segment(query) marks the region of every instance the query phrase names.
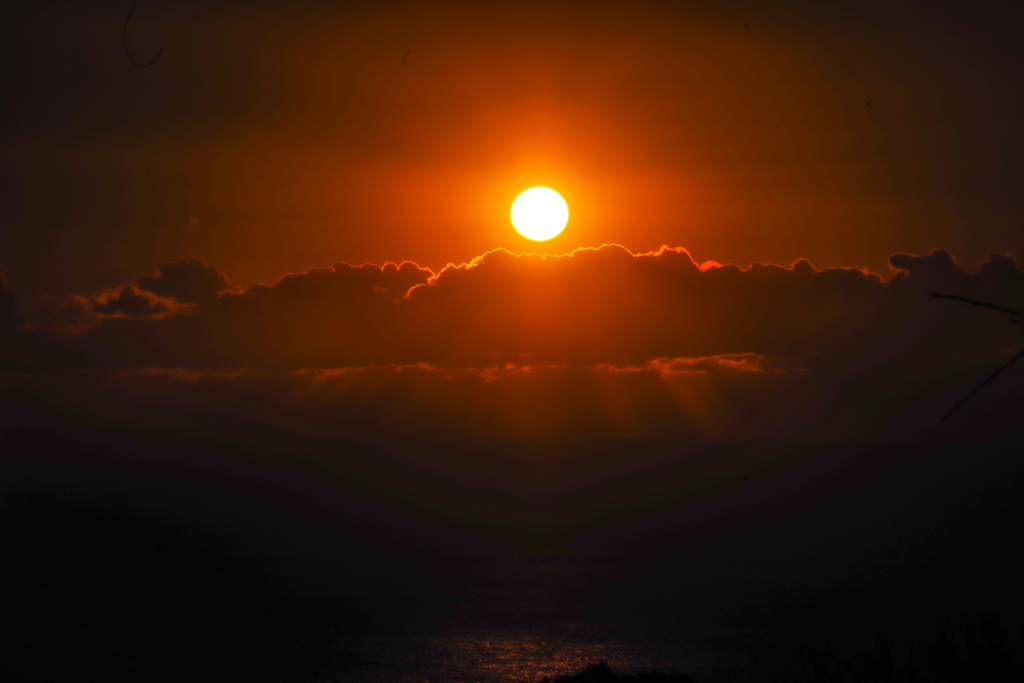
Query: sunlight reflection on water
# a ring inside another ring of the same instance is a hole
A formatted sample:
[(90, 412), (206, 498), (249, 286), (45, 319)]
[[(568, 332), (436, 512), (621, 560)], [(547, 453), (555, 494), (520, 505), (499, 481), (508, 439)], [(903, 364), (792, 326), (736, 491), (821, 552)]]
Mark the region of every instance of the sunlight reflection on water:
[[(636, 648), (620, 641), (596, 643), (523, 635), (493, 634), (488, 636), (440, 639), (432, 642), (430, 649), (442, 653), (444, 661), (439, 662), (440, 673), (451, 676), (453, 680), (468, 679), (484, 681), (535, 680), (542, 677), (572, 673), (602, 660), (606, 661), (614, 668), (624, 670), (643, 668), (653, 668), (654, 662), (648, 662), (636, 652)], [(454, 664), (451, 670), (443, 665), (447, 662)]]
[[(406, 644), (400, 653), (393, 650), (396, 644), (380, 642), (374, 645), (365, 641), (351, 645), (361, 648), (361, 656), (381, 662), (356, 672), (323, 676), (322, 681), (357, 681), (361, 683), (414, 683), (509, 683), (523, 681), (534, 682), (544, 677), (571, 674), (603, 660), (618, 672), (625, 673), (647, 670), (669, 671), (676, 667), (683, 671), (693, 672), (707, 668), (714, 663), (709, 657), (678, 643), (633, 643), (619, 639), (591, 638), (570, 628), (558, 635), (505, 632), (487, 632), (464, 635), (416, 638)], [(376, 656), (368, 650), (377, 650)]]

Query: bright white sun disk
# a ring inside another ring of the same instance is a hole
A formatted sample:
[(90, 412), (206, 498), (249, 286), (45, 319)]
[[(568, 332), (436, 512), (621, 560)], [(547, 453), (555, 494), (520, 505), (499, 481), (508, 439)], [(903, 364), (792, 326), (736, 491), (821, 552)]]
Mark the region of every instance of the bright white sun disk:
[(529, 239), (540, 241), (549, 239), (559, 234), (567, 223), (568, 215), (568, 208), (565, 202), (557, 192), (545, 187), (533, 187), (522, 192), (513, 203), (511, 210), (511, 219), (516, 230)]

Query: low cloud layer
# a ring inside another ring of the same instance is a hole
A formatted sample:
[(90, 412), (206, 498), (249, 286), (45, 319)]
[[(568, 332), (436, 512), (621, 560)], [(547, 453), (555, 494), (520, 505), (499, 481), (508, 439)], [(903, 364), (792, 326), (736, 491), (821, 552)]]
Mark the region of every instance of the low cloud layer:
[(164, 298), (173, 298), (182, 304), (208, 302), (215, 299), (220, 292), (234, 289), (224, 275), (214, 267), (199, 261), (182, 261), (158, 266), (156, 275), (143, 275), (138, 278), (138, 288)]
[(849, 350), (850, 345), (893, 344), (893, 337), (933, 334), (926, 328), (949, 321), (953, 335), (975, 328), (982, 337), (1002, 324), (997, 314), (982, 316), (927, 298), (934, 291), (979, 298), (1010, 307), (1024, 305), (1024, 278), (1011, 257), (994, 255), (975, 272), (967, 272), (942, 250), (921, 256), (897, 254), (890, 258), (896, 272), (889, 279), (857, 269), (816, 269), (805, 260), (788, 267), (756, 265), (744, 271), (734, 266), (698, 266), (682, 248), (635, 255), (615, 245), (555, 257), (494, 251), (465, 264), (448, 266), (436, 274), (413, 263), (353, 266), (341, 263), (235, 291), (216, 268), (196, 261), (162, 265), (158, 273), (91, 300), (92, 312), (100, 317), (75, 335), (51, 335), (51, 342), (78, 350), (93, 367), (168, 367), (202, 369), (295, 369), (419, 363), (458, 367), (516, 364), (641, 365), (655, 358), (686, 358), (748, 353), (785, 357), (795, 365), (812, 366), (826, 355)]
[(78, 326), (17, 326), (13, 299), (5, 294), (6, 369), (29, 374), (57, 368), (156, 376), (162, 373), (240, 385), (239, 377), (301, 377), (304, 389), (283, 381), (277, 389), (322, 396), (322, 387), (336, 387), (329, 412), (365, 415), (399, 405), (410, 422), (436, 425), (471, 413), (494, 434), (515, 423), (528, 432), (545, 433), (570, 423), (577, 428), (652, 434), (668, 424), (668, 431), (719, 436), (782, 434), (820, 426), (822, 435), (899, 433), (898, 423), (927, 423), (1020, 347), (1020, 331), (998, 312), (928, 296), (936, 292), (983, 300), (1008, 308), (1024, 308), (1024, 277), (1011, 256), (993, 255), (977, 269), (963, 268), (946, 252), (892, 255), (889, 278), (857, 269), (817, 269), (803, 259), (789, 266), (696, 264), (683, 248), (634, 255), (621, 247), (608, 245), (563, 256), (516, 255), (500, 249), (436, 273), (412, 263), (355, 266), (341, 263), (237, 290), (212, 266), (197, 261), (168, 264), (132, 283), (99, 295), (77, 297)]
[(117, 317), (138, 318), (159, 317), (171, 312), (173, 302), (168, 302), (148, 292), (142, 291), (132, 285), (124, 285), (114, 292), (105, 293), (91, 302), (83, 302), (96, 316), (107, 317)]

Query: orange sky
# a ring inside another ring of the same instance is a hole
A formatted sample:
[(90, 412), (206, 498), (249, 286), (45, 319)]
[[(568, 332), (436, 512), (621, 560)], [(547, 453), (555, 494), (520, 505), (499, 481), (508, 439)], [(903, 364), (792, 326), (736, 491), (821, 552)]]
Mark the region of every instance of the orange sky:
[(329, 3), (146, 3), (141, 4), (128, 33), (131, 48), (141, 61), (165, 47), (159, 62), (146, 70), (132, 67), (116, 42), (121, 10), (58, 3), (21, 8), (7, 25), (15, 62), (5, 68), (13, 97), (4, 99), (1, 256), (11, 287), (27, 300), (105, 289), (171, 260), (200, 259), (215, 264), (235, 283), (267, 281), (317, 265), (410, 260), (435, 268), (472, 258), (494, 248), (536, 249), (513, 231), (506, 214), (519, 190), (545, 184), (564, 194), (572, 216), (564, 234), (542, 247), (554, 253), (612, 242), (640, 252), (665, 245), (686, 247), (699, 261), (789, 263), (804, 256), (820, 266), (864, 266), (887, 274), (886, 257), (897, 250), (918, 253), (940, 246), (969, 264), (1000, 251), (1024, 252), (1018, 219), (1024, 206), (1012, 187), (1021, 159), (1016, 124), (1024, 104), (1015, 88), (1023, 62), (995, 12), (965, 23), (955, 7), (893, 8), (869, 3), (845, 6), (651, 3), (643, 5), (396, 3), (351, 7)]

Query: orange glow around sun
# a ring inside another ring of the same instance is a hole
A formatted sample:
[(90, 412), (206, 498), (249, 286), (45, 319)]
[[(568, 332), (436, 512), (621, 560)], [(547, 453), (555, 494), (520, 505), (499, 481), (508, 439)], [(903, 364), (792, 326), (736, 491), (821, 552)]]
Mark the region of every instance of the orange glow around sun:
[(568, 220), (568, 208), (562, 197), (555, 191), (545, 187), (533, 187), (522, 192), (513, 203), (511, 210), (511, 220), (517, 231), (527, 238), (538, 241), (547, 240), (556, 236), (562, 231)]

